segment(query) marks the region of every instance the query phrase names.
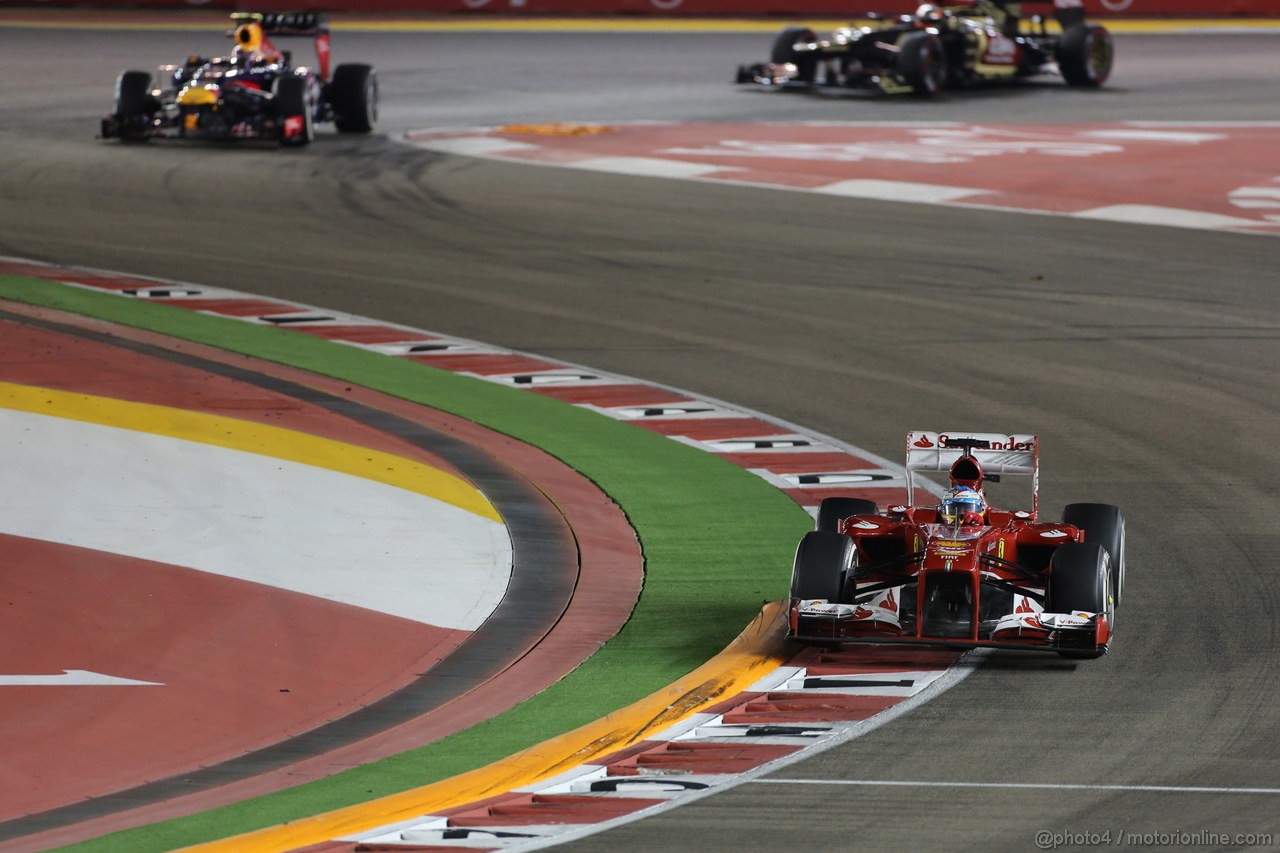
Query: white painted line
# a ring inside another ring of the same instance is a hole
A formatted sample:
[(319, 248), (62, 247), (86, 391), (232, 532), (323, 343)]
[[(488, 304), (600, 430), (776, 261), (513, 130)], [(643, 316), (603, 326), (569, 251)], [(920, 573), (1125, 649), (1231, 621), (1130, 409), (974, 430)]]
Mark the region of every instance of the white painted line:
[(408, 140), (412, 144), (438, 152), (465, 155), (492, 155), (541, 149), (538, 145), (491, 136), (474, 136), (470, 137), (437, 138), (418, 142)]
[(748, 781), (754, 784), (859, 786), (864, 787), (915, 787), (1061, 790), (1149, 792), (1164, 793), (1194, 793), (1272, 795), (1280, 794), (1280, 788), (1138, 785), (1103, 784), (985, 782), (906, 781), (896, 780), (835, 780), (755, 778)]
[(1273, 200), (1243, 198), (1233, 195), (1229, 199), (1234, 206), (1247, 209), (1263, 209), (1280, 208), (1280, 197)]
[(911, 696), (922, 690), (943, 674), (946, 670), (884, 672), (814, 676), (804, 673), (789, 679), (779, 690), (790, 692), (808, 692), (826, 694), (870, 696)]
[(891, 201), (926, 203), (941, 203), (976, 195), (990, 194), (992, 190), (908, 182), (870, 179), (856, 179), (841, 181), (815, 188), (813, 192), (832, 195)]
[(1280, 127), (1280, 121), (1216, 121), (1212, 120), (1196, 121), (1133, 120), (1123, 122), (1132, 127), (1202, 127), (1225, 128), (1265, 128)]
[(750, 416), (736, 409), (719, 408), (709, 403), (700, 403), (695, 401), (641, 406), (602, 407), (591, 404), (579, 404), (581, 408), (585, 408), (618, 420), (628, 421), (643, 420), (691, 420), (715, 418), (746, 418)]
[(609, 385), (615, 384), (612, 380), (586, 371), (558, 370), (533, 371), (499, 374), (481, 374), (468, 371), (458, 371), (457, 375), (467, 376), (489, 382), (520, 387), (545, 386), (559, 386), (572, 385), (576, 387), (582, 386)]
[(272, 457), (162, 435), (0, 408), (0, 469), (23, 487), (21, 499), (7, 500), (0, 516), (0, 532), (153, 561), (280, 588), (440, 627), (474, 631), (489, 616), (504, 596), (511, 572), (511, 544), (504, 525), (428, 496), (352, 475)]
[(401, 342), (379, 343), (363, 343), (352, 341), (338, 341), (338, 342), (390, 356), (413, 356), (422, 357), (484, 354), (485, 355), (510, 355), (506, 351), (443, 339), (431, 339), (427, 340), (408, 340)]
[(749, 471), (782, 490), (803, 489), (821, 489), (855, 487), (874, 488), (905, 488), (905, 478), (892, 470), (884, 469), (867, 469), (843, 472), (801, 473), (778, 473), (762, 468), (750, 468)]
[(1224, 134), (1171, 130), (1107, 129), (1105, 130), (1083, 131), (1078, 135), (1085, 137), (1103, 139), (1116, 139), (1142, 141), (1199, 144), (1205, 142), (1222, 140), (1228, 137)]
[(560, 164), (571, 168), (647, 177), (686, 178), (698, 177), (717, 172), (736, 171), (735, 167), (646, 157), (600, 157)]
[(1214, 229), (1266, 225), (1260, 221), (1200, 211), (1150, 205), (1122, 204), (1091, 209), (1071, 214), (1076, 218), (1112, 221), (1130, 223), (1205, 229)]
[(65, 670), (59, 675), (0, 675), (0, 686), (164, 686), (163, 683), (137, 680), (81, 670)]

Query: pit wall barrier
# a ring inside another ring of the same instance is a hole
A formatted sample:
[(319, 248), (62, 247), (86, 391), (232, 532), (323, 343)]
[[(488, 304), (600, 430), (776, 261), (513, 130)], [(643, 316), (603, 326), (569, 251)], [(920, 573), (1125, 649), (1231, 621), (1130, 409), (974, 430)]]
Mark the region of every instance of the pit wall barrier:
[[(367, 13), (546, 15), (607, 15), (744, 17), (767, 16), (813, 16), (855, 18), (871, 13), (900, 14), (915, 10), (918, 0), (299, 0), (287, 4), (290, 11), (318, 11)], [(1093, 19), (1119, 15), (1128, 18), (1190, 17), (1280, 17), (1280, 0), (1084, 0), (1085, 13)], [(241, 0), (98, 0), (90, 5), (102, 8), (188, 8), (253, 11), (281, 5)], [(0, 8), (19, 5), (30, 7), (87, 6), (82, 0), (45, 0), (35, 3), (11, 4), (0, 0)], [(1023, 15), (1050, 12), (1052, 3), (1023, 1)]]

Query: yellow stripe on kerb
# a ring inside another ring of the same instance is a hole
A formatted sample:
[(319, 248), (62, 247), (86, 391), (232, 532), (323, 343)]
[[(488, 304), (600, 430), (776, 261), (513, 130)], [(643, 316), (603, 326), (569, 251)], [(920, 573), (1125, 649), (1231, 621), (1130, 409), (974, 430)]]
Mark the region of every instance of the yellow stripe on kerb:
[(780, 602), (768, 602), (744, 631), (729, 646), (705, 664), (662, 690), (586, 725), (481, 768), (444, 780), (356, 805), (227, 838), (182, 848), (179, 853), (276, 853), (359, 834), (400, 821), (409, 820), (541, 782), (649, 736), (743, 691), (782, 664), (791, 652), (785, 644), (786, 610)]
[(473, 485), (445, 471), (388, 453), (270, 425), (168, 407), (24, 385), (0, 382), (0, 407), (15, 410), (165, 436), (270, 457), (355, 476), (427, 496), (493, 521), (503, 521), (495, 508)]

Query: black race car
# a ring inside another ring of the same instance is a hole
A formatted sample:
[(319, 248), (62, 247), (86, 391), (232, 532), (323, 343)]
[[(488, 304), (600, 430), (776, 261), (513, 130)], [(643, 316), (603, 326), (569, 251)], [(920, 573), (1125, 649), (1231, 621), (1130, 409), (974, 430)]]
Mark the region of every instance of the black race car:
[(1044, 17), (1037, 15), (1026, 21), (1021, 16), (1021, 4), (1003, 0), (952, 0), (944, 5), (925, 3), (913, 14), (887, 18), (873, 16), (866, 26), (840, 28), (824, 39), (805, 27), (788, 27), (775, 39), (770, 62), (739, 66), (736, 82), (810, 89), (816, 86), (853, 88), (932, 96), (945, 89), (1012, 80), (1056, 72), (1071, 86), (1098, 87), (1108, 79), (1114, 55), (1112, 38), (1104, 27), (1086, 22), (1081, 0), (1053, 0), (1057, 27), (1052, 30)]
[[(271, 140), (287, 146), (302, 146), (313, 140), (315, 124), (332, 121), (340, 133), (368, 133), (377, 120), (378, 90), (375, 70), (368, 64), (340, 64), (329, 74), (330, 39), (327, 21), (318, 13), (232, 13), (233, 52), (225, 57), (190, 56), (184, 64), (160, 66), (161, 86), (153, 89), (150, 72), (131, 70), (123, 72), (117, 80), (114, 111), (102, 119), (101, 137), (141, 142), (156, 136), (216, 140), (247, 139)], [(314, 37), (317, 68), (293, 67), (290, 51), (278, 50), (271, 37)]]

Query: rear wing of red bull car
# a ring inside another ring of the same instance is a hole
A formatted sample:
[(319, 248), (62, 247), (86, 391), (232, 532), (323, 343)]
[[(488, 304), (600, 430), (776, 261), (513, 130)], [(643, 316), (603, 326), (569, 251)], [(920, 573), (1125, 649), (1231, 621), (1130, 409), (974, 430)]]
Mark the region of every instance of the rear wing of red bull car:
[(236, 27), (230, 33), (238, 39), (238, 34), (242, 28), (257, 26), (264, 37), (314, 37), (318, 76), (323, 81), (328, 81), (330, 68), (330, 31), (326, 16), (316, 12), (235, 12), (230, 15)]
[[(983, 480), (995, 482), (1005, 475), (1027, 476), (1031, 477), (1033, 517), (1038, 517), (1039, 440), (1037, 435), (1001, 433), (911, 431), (906, 436), (907, 505), (915, 506), (915, 472), (949, 472), (958, 482), (979, 488)], [(956, 466), (963, 459), (968, 459), (977, 465)]]

